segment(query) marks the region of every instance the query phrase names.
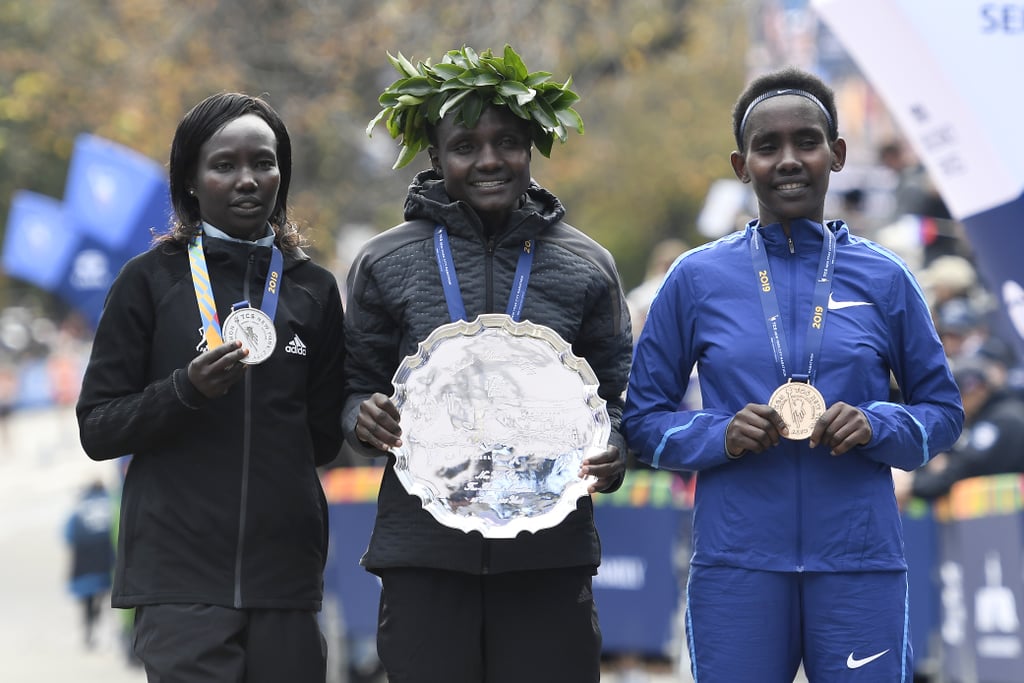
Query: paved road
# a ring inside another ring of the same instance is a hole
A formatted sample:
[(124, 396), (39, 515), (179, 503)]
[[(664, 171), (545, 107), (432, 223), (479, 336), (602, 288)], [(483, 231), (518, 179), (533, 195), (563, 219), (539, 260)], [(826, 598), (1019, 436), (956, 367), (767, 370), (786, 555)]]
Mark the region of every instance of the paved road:
[(0, 676), (7, 683), (145, 683), (142, 670), (128, 666), (119, 644), (118, 621), (122, 611), (104, 610), (95, 650), (84, 648), (79, 607), (66, 588), (69, 556), (62, 537), (64, 521), (84, 484), (98, 477), (109, 483), (117, 480), (113, 463), (92, 463), (79, 448), (73, 411), (69, 408), (17, 412), (0, 431), (0, 558)]

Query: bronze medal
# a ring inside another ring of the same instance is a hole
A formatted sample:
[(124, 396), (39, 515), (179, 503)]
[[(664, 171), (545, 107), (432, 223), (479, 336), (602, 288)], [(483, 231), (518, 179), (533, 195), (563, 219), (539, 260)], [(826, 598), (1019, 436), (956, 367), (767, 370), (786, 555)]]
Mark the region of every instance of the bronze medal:
[(819, 391), (809, 383), (789, 381), (776, 389), (770, 397), (768, 405), (774, 409), (784, 420), (788, 429), (787, 438), (794, 440), (802, 440), (807, 438), (812, 434), (816, 422), (824, 413), (826, 409), (825, 400)]

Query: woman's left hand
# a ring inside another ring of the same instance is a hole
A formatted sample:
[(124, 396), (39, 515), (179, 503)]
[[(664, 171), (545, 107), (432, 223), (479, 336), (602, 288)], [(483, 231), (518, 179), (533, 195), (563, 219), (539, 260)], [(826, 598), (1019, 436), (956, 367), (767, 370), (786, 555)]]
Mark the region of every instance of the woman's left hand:
[(587, 457), (583, 460), (580, 471), (580, 477), (591, 475), (598, 479), (587, 488), (589, 493), (601, 492), (606, 490), (619, 480), (625, 469), (625, 459), (620, 453), (618, 447), (609, 445), (604, 452)]
[(837, 402), (828, 408), (824, 414), (818, 419), (809, 440), (810, 447), (814, 448), (820, 444), (830, 447), (830, 455), (837, 456), (844, 454), (856, 446), (865, 445), (870, 442), (872, 435), (871, 426), (866, 416), (860, 409), (843, 402)]

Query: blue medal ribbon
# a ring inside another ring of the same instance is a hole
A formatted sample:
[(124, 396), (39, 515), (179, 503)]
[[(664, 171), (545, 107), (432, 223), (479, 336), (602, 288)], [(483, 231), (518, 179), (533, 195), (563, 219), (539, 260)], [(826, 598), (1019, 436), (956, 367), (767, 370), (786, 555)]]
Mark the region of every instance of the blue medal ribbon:
[[(283, 254), (276, 245), (272, 245), (271, 259), (266, 281), (264, 287), (264, 293), (261, 303), (260, 310), (266, 314), (272, 322), (274, 320), (279, 299), (279, 293), (283, 264)], [(251, 306), (246, 299), (232, 305), (232, 311)]]
[[(455, 269), (446, 228), (439, 224), (434, 230), (434, 247), (443, 289), (451, 321), (468, 320)], [(531, 240), (526, 240), (520, 253), (506, 312), (513, 320), (519, 322), (532, 268), (532, 262), (536, 244)]]
[[(188, 248), (190, 266), (193, 282), (203, 326), (204, 336), (209, 349), (215, 348), (223, 343), (222, 334), (202, 244), (202, 235), (201, 231), (191, 241)], [(264, 290), (261, 309), (273, 321), (278, 303), (283, 265), (283, 254), (276, 245), (271, 245), (271, 259)], [(232, 310), (250, 305), (248, 301), (233, 303)]]
[(792, 372), (787, 363), (789, 352), (769, 263), (761, 236), (756, 227), (757, 222), (753, 221), (747, 226), (748, 240), (754, 271), (761, 293), (760, 298), (775, 362), (780, 371), (783, 383), (789, 380), (805, 381), (813, 385), (823, 342), (823, 335), (828, 299), (830, 294), (836, 253), (836, 237), (827, 226), (802, 219), (791, 222), (791, 226), (805, 221), (823, 232), (823, 242), (812, 300), (812, 308), (803, 356), (797, 372)]

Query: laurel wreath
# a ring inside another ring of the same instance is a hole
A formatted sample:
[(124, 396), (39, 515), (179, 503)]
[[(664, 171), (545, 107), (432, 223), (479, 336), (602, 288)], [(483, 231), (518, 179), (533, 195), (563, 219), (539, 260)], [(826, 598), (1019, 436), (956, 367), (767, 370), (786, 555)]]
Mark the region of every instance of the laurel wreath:
[(517, 116), (530, 122), (533, 145), (548, 158), (555, 138), (564, 143), (570, 128), (584, 134), (583, 118), (571, 107), (581, 98), (571, 90), (572, 76), (563, 84), (550, 81), (552, 74), (544, 71), (529, 72), (520, 57), (511, 46), (505, 45), (502, 58), (495, 57), (490, 49), (478, 54), (470, 47), (448, 51), (436, 66), (429, 59), (414, 64), (399, 52), (397, 57), (388, 52), (389, 61), (401, 76), (384, 90), (378, 99), (382, 109), (368, 124), (366, 131), (371, 138), (373, 129), (382, 119), (393, 140), (401, 137), (401, 149), (393, 168), (398, 169), (410, 163), (419, 152), (429, 147), (427, 124), (436, 125), (448, 114), (455, 114), (455, 123), (473, 129), (486, 105), (505, 106)]

